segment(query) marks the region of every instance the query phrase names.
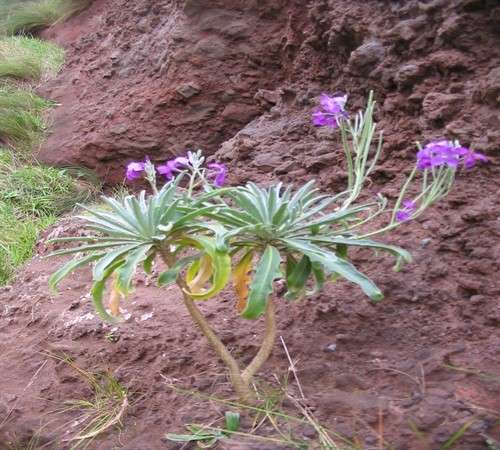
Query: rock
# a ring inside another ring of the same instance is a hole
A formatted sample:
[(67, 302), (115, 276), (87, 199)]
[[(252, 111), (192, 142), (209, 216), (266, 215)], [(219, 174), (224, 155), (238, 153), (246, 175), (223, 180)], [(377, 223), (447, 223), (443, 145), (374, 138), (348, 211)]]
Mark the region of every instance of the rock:
[(260, 113), (260, 109), (252, 105), (244, 103), (229, 103), (224, 109), (222, 113), (222, 117), (226, 120), (232, 121), (245, 124), (249, 122)]
[(263, 152), (258, 154), (254, 160), (254, 165), (258, 167), (261, 171), (272, 171), (280, 165), (282, 161), (282, 157), (278, 154), (270, 153)]
[(387, 36), (403, 41), (408, 42), (414, 40), (421, 32), (422, 28), (427, 25), (427, 19), (425, 16), (421, 16), (414, 19), (410, 19), (406, 20), (400, 22), (390, 30), (387, 32)]
[(183, 97), (187, 99), (188, 99), (200, 93), (201, 89), (199, 85), (193, 82), (188, 82), (190, 83), (185, 83), (180, 85), (175, 89), (177, 93), (178, 93)]
[(464, 96), (457, 94), (448, 94), (436, 92), (431, 92), (426, 95), (422, 103), (423, 112), (427, 120), (431, 121), (442, 120), (446, 120), (452, 117), (464, 107)]
[(271, 91), (272, 90), (259, 89), (256, 94), (255, 93), (254, 99), (260, 103), (263, 104), (267, 103), (268, 104), (274, 105), (278, 104), (279, 101), (282, 93), (281, 90)]
[(463, 29), (462, 16), (454, 14), (446, 18), (437, 31), (437, 37), (442, 40), (451, 42), (461, 33)]
[(408, 63), (401, 66), (396, 73), (394, 78), (399, 87), (403, 87), (408, 86), (413, 84), (423, 76), (425, 72), (423, 65), (416, 63)]
[(463, 70), (467, 68), (469, 64), (468, 58), (461, 52), (457, 50), (442, 50), (431, 54), (429, 57), (431, 64), (441, 72), (447, 74), (453, 70)]
[(491, 70), (484, 79), (480, 81), (479, 90), (479, 94), (481, 98), (494, 105), (500, 105), (500, 67), (496, 67)]
[(361, 74), (365, 74), (372, 71), (374, 67), (384, 59), (386, 51), (381, 41), (373, 40), (362, 45), (353, 51), (350, 56), (348, 63), (349, 68), (351, 72), (356, 72)]

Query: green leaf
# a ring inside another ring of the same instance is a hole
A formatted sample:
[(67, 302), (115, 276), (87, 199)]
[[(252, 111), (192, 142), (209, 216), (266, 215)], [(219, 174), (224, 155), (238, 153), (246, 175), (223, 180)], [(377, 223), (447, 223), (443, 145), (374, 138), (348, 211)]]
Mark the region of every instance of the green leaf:
[(237, 432), (240, 426), (240, 414), (237, 412), (227, 411), (225, 414), (225, 429), (230, 432)]
[(106, 242), (105, 243), (95, 244), (86, 244), (78, 247), (74, 247), (69, 249), (64, 249), (53, 252), (46, 256), (51, 257), (86, 252), (97, 250), (104, 250), (112, 248), (123, 245), (123, 242), (116, 242), (112, 243)]
[(132, 279), (139, 264), (146, 259), (148, 253), (152, 246), (153, 245), (149, 244), (138, 248), (129, 252), (125, 258), (125, 262), (117, 271), (118, 275), (116, 285), (118, 292), (125, 296), (131, 292), (132, 288)]
[[(338, 249), (341, 246), (353, 246), (369, 248), (386, 251), (390, 253), (397, 258), (402, 258), (406, 262), (411, 262), (412, 258), (411, 254), (407, 251), (400, 247), (386, 244), (367, 239), (361, 239), (341, 237), (311, 237), (310, 240), (315, 243), (326, 244), (336, 244)], [(339, 254), (340, 256), (344, 255)]]
[(156, 256), (156, 252), (154, 250), (153, 252), (149, 254), (146, 258), (143, 263), (143, 268), (146, 274), (147, 273), (149, 276), (152, 272), (153, 264)]
[(212, 297), (222, 290), (229, 281), (231, 272), (231, 259), (228, 252), (218, 250), (215, 240), (204, 236), (190, 236), (180, 241), (181, 244), (193, 246), (211, 258), (212, 280), (212, 286), (201, 293), (195, 293), (187, 291), (185, 292), (196, 300), (204, 300)]
[(290, 270), (287, 269), (287, 285), (288, 291), (285, 295), (285, 299), (297, 299), (303, 293), (305, 289), (305, 285), (311, 273), (312, 266), (309, 258), (304, 255), (298, 263), (294, 264), (294, 267)]
[(49, 287), (52, 291), (56, 291), (59, 283), (67, 276), (72, 272), (79, 267), (86, 265), (95, 260), (100, 258), (104, 254), (100, 253), (101, 254), (96, 254), (88, 255), (84, 257), (80, 258), (76, 258), (72, 260), (65, 264), (54, 273), (53, 273), (49, 279)]
[(346, 279), (358, 285), (368, 297), (377, 302), (383, 299), (383, 295), (379, 288), (368, 277), (357, 270), (354, 265), (343, 259), (338, 257), (336, 254), (321, 247), (319, 247), (307, 241), (298, 239), (283, 239), (284, 243), (294, 250), (302, 253), (308, 256), (312, 262), (319, 262), (324, 268), (330, 272), (337, 273)]
[(268, 297), (272, 294), (274, 280), (282, 276), (280, 269), (281, 258), (279, 252), (275, 247), (268, 244), (256, 267), (255, 273), (250, 287), (250, 291), (246, 307), (242, 313), (242, 317), (249, 319), (255, 319), (265, 312)]
[(125, 254), (133, 250), (139, 246), (136, 242), (135, 244), (122, 246), (108, 253), (100, 259), (94, 267), (93, 272), (93, 277), (94, 281), (99, 281), (104, 275), (108, 267)]
[(95, 281), (92, 287), (91, 292), (93, 298), (93, 302), (95, 310), (102, 320), (113, 323), (119, 322), (116, 318), (108, 314), (103, 303), (103, 298), (107, 279), (111, 276), (116, 269), (123, 265), (124, 261), (120, 260), (121, 261), (117, 261), (108, 267), (103, 276), (101, 280)]
[(179, 274), (185, 267), (193, 262), (198, 259), (199, 259), (200, 255), (198, 253), (197, 255), (185, 257), (179, 260), (168, 270), (161, 273), (158, 278), (158, 286), (164, 286), (175, 282)]
[(324, 273), (323, 268), (321, 264), (317, 262), (312, 262), (312, 271), (315, 281), (315, 286), (313, 290), (306, 292), (306, 296), (311, 296), (316, 294), (321, 291), (326, 281), (326, 277)]

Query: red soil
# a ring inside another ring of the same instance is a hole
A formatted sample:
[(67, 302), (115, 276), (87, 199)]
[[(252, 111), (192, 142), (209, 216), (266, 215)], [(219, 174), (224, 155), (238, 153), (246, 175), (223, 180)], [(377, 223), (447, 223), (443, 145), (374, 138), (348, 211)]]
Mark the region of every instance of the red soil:
[[(418, 1), (369, 1), (249, 1), (223, 0), (153, 1), (97, 0), (86, 12), (45, 33), (67, 47), (68, 63), (60, 78), (41, 88), (63, 104), (54, 113), (54, 132), (39, 155), (47, 162), (88, 165), (112, 182), (120, 181), (126, 161), (148, 156), (160, 160), (190, 148), (202, 148), (230, 165), (231, 182), (318, 179), (325, 192), (343, 189), (342, 157), (336, 137), (310, 126), (309, 115), (319, 92), (350, 92), (349, 109), (358, 109), (370, 88), (376, 93), (379, 125), (385, 132), (384, 158), (369, 188), (392, 198), (414, 159), (414, 142), (445, 136), (488, 154), (491, 163), (473, 171), (460, 173), (453, 193), (416, 223), (409, 223), (385, 239), (411, 250), (415, 261), (396, 274), (391, 269), (392, 261), (363, 252), (356, 253), (356, 262), (387, 294), (382, 304), (371, 305), (356, 288), (342, 281), (301, 304), (278, 302), (279, 331), (293, 356), (308, 402), (323, 425), (359, 441), (363, 448), (380, 448), (375, 430), (384, 430), (385, 448), (438, 450), (462, 425), (474, 422), (453, 448), (463, 450), (488, 449), (487, 440), (500, 440), (499, 295), (500, 246), (498, 149), (500, 113), (499, 31), (500, 7), (495, 0)], [(49, 295), (46, 282), (57, 262), (36, 257), (9, 288), (0, 290), (0, 435), (5, 442), (26, 439), (50, 421), (39, 433), (50, 449), (68, 448), (67, 444), (54, 444), (74, 432), (72, 413), (51, 415), (66, 400), (90, 396), (85, 383), (66, 365), (42, 354), (47, 351), (68, 354), (85, 370), (109, 370), (130, 390), (132, 403), (124, 416), (122, 432), (109, 432), (88, 448), (158, 449), (177, 448), (162, 441), (165, 432), (180, 431), (187, 422), (211, 423), (224, 409), (221, 405), (187, 398), (167, 386), (165, 377), (179, 386), (227, 398), (231, 396), (224, 370), (188, 317), (174, 289), (160, 289), (144, 277), (125, 306), (133, 316), (118, 329), (116, 343), (105, 338), (111, 329), (94, 316), (88, 297), (90, 275), (83, 270), (66, 282), (59, 297)], [(202, 305), (204, 310), (236, 354), (245, 361), (255, 352), (259, 339), (257, 325), (238, 319), (230, 293)], [(287, 375), (288, 360), (279, 344), (260, 378), (269, 382)], [(224, 449), (287, 449), (283, 444), (250, 444), (232, 441)], [(60, 233), (76, 232), (78, 224), (62, 223)], [(303, 425), (295, 430), (297, 437), (311, 436), (311, 430)], [(290, 378), (290, 390), (297, 392), (296, 383)], [(268, 424), (259, 433), (272, 433)], [(471, 369), (462, 372), (449, 366)]]

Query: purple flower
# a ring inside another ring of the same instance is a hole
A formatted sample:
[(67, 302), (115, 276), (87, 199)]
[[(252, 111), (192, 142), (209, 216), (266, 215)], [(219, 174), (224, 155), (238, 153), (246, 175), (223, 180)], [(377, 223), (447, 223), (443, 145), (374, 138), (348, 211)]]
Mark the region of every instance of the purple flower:
[(312, 121), (314, 125), (320, 127), (325, 126), (329, 126), (334, 128), (338, 126), (340, 119), (347, 118), (347, 114), (344, 108), (347, 100), (347, 95), (330, 97), (326, 94), (321, 94), (320, 99), (320, 106), (322, 107), (315, 110), (312, 115)]
[(127, 165), (126, 172), (126, 177), (128, 181), (132, 181), (137, 179), (141, 177), (145, 169), (145, 162), (131, 162)]
[(411, 216), (411, 214), (416, 208), (416, 203), (412, 200), (405, 200), (402, 202), (403, 208), (397, 211), (395, 217), (398, 222), (402, 222), (410, 220)]
[(227, 174), (227, 168), (224, 164), (216, 163), (212, 163), (208, 165), (208, 168), (213, 170), (215, 172), (211, 175), (214, 176), (214, 185), (217, 187), (221, 187), (224, 185), (226, 176)]
[(464, 166), (469, 169), (473, 167), (477, 161), (487, 162), (487, 158), (482, 154), (473, 152), (473, 151), (464, 147), (457, 146), (450, 141), (446, 141), (442, 141), (432, 142), (427, 145), (417, 153), (417, 167), (421, 170), (429, 169), (445, 165), (454, 168), (458, 167), (459, 163), (463, 162)]
[(479, 161), (484, 162), (488, 162), (488, 158), (484, 155), (483, 154), (472, 151), (472, 150), (465, 149), (463, 150), (467, 150), (463, 158), (464, 166), (466, 169), (470, 169), (475, 166), (476, 162)]
[(175, 176), (174, 172), (179, 172), (181, 168), (187, 167), (190, 161), (185, 157), (178, 157), (168, 161), (163, 165), (158, 166), (157, 169), (158, 173), (164, 176), (167, 180), (171, 180)]
[(410, 219), (410, 213), (404, 210), (399, 210), (398, 212), (397, 210), (395, 217), (398, 222), (402, 222), (407, 221)]

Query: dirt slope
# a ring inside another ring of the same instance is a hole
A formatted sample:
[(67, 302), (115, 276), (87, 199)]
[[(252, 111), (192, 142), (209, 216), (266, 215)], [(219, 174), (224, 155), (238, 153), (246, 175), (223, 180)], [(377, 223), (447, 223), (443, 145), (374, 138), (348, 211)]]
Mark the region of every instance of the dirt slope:
[[(416, 260), (399, 273), (392, 272), (390, 260), (375, 261), (370, 254), (359, 252), (356, 259), (385, 292), (386, 300), (375, 307), (367, 303), (359, 291), (342, 282), (303, 304), (279, 304), (279, 329), (298, 364), (299, 374), (311, 407), (325, 424), (373, 449), (378, 444), (372, 429), (382, 424), (386, 441), (399, 450), (438, 449), (461, 426), (475, 420), (455, 448), (463, 450), (487, 449), (486, 437), (498, 438), (499, 397), (500, 251), (500, 210), (498, 153), (500, 112), (500, 4), (495, 1), (259, 1), (154, 1), (96, 0), (87, 12), (45, 33), (67, 47), (68, 63), (60, 78), (41, 88), (62, 104), (54, 114), (54, 132), (39, 155), (50, 163), (88, 165), (112, 182), (121, 180), (125, 162), (148, 155), (160, 160), (188, 148), (203, 148), (229, 164), (231, 181), (318, 178), (325, 192), (343, 189), (340, 148), (335, 136), (310, 126), (309, 115), (319, 92), (349, 92), (349, 109), (359, 108), (369, 89), (373, 89), (379, 105), (378, 120), (386, 135), (385, 156), (370, 188), (391, 198), (414, 158), (414, 143), (446, 135), (489, 155), (491, 163), (476, 170), (459, 174), (454, 192), (425, 217), (400, 229), (389, 240), (410, 249)], [(12, 287), (0, 291), (0, 424), (4, 440), (29, 436), (45, 422), (55, 421), (41, 432), (46, 440), (61, 438), (74, 416), (48, 414), (65, 400), (89, 394), (84, 384), (64, 365), (42, 355), (41, 351), (66, 352), (87, 370), (110, 369), (134, 394), (121, 434), (109, 434), (90, 448), (159, 449), (169, 447), (160, 440), (166, 431), (180, 431), (187, 421), (209, 422), (220, 415), (215, 407), (200, 407), (168, 388), (162, 376), (207, 393), (229, 396), (225, 375), (196, 330), (192, 329), (174, 291), (156, 289), (149, 280), (143, 280), (127, 308), (133, 317), (120, 328), (118, 343), (105, 339), (110, 330), (93, 315), (87, 296), (89, 276), (85, 271), (67, 282), (60, 298), (51, 297), (45, 283), (56, 263), (36, 257)], [(255, 350), (255, 326), (237, 319), (229, 297), (203, 305), (214, 323), (244, 359)], [(279, 345), (262, 375), (268, 381), (285, 374), (288, 364)], [(496, 379), (450, 369), (449, 365), (492, 374)], [(227, 448), (286, 448), (266, 444), (255, 447), (229, 443)], [(66, 233), (76, 228), (70, 224), (58, 230)], [(297, 430), (301, 437), (311, 430)], [(421, 440), (411, 428), (420, 430)]]

